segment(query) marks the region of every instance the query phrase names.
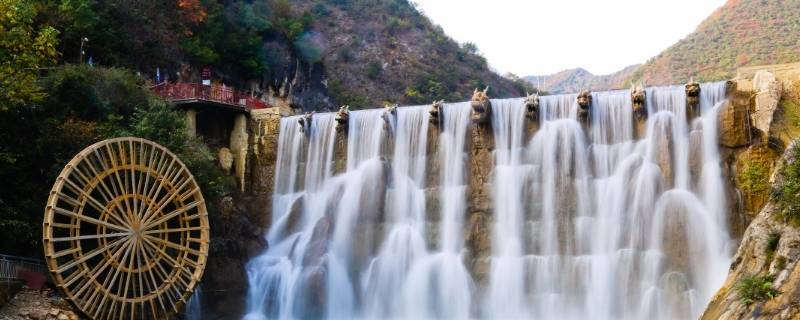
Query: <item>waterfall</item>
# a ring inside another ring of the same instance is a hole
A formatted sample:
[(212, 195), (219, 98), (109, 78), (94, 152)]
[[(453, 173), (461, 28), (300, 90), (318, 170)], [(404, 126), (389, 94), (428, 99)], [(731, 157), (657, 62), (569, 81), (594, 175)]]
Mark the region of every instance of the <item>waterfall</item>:
[[(483, 133), (470, 120), (470, 103), (443, 104), (434, 120), (427, 106), (351, 111), (346, 127), (338, 127), (332, 113), (315, 114), (309, 124), (300, 117), (281, 118), (270, 230), (265, 234), (270, 248), (247, 264), (249, 283), (246, 319), (346, 318), (365, 319), (455, 319), (478, 318), (592, 319), (681, 319), (698, 317), (726, 275), (734, 244), (727, 226), (728, 207), (718, 147), (718, 115), (725, 102), (725, 83), (702, 83), (698, 116), (687, 113), (684, 86), (646, 88), (648, 118), (640, 128), (635, 123), (629, 90), (592, 93), (590, 122), (578, 122), (577, 94), (540, 96), (538, 123), (528, 123), (524, 99), (493, 99), (490, 128)], [(491, 203), (484, 234), (475, 234), (472, 207), (470, 176), (476, 166), (487, 166), (491, 173), (482, 183), (487, 188)], [(481, 146), (492, 152), (491, 163), (471, 163), (474, 136), (482, 134), (492, 142)], [(487, 237), (490, 247), (482, 257), (468, 243), (468, 237)], [(335, 152), (339, 140), (346, 143), (346, 152)]]
[(194, 290), (193, 294), (188, 301), (185, 307), (185, 320), (202, 320), (203, 316), (202, 311), (202, 290), (199, 284)]

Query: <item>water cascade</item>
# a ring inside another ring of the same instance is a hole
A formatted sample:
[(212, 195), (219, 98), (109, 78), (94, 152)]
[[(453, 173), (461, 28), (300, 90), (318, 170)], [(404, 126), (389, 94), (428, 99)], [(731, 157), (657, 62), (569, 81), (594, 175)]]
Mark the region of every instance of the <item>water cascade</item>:
[[(728, 211), (717, 143), (718, 112), (725, 100), (725, 83), (701, 84), (698, 114), (688, 113), (684, 86), (646, 88), (646, 116), (638, 133), (629, 90), (591, 93), (590, 120), (581, 123), (575, 94), (539, 97), (537, 124), (529, 123), (524, 99), (493, 99), (490, 124), (471, 124), (469, 103), (444, 104), (433, 119), (427, 106), (350, 111), (346, 125), (337, 129), (333, 114), (314, 114), (311, 118), (285, 117), (281, 121), (272, 210), (272, 225), (266, 236), (270, 248), (246, 266), (250, 279), (246, 319), (341, 318), (383, 319), (388, 318), (426, 319), (505, 318), (568, 319), (696, 319), (724, 279), (734, 245), (726, 227)], [(472, 223), (470, 165), (491, 168), (486, 182), (491, 203), (484, 235)], [(471, 163), (473, 138), (482, 128), (492, 141), (491, 163)], [(473, 259), (481, 259), (467, 238), (490, 237), (485, 271), (478, 272)], [(337, 140), (346, 145), (346, 154), (336, 155)]]

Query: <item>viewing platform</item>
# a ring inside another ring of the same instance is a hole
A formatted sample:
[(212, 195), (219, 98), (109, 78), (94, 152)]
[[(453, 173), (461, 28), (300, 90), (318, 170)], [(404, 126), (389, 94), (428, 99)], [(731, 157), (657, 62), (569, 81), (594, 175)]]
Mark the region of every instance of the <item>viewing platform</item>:
[(216, 106), (242, 112), (247, 112), (254, 109), (264, 109), (272, 106), (246, 92), (237, 91), (230, 87), (222, 85), (204, 85), (200, 83), (170, 83), (164, 82), (151, 88), (156, 94), (165, 100), (176, 105), (195, 105), (199, 104)]

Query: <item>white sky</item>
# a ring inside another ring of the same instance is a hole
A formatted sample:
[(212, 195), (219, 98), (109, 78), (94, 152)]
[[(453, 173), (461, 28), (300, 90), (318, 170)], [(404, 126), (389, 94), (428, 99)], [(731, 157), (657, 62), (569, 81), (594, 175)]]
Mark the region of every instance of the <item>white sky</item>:
[(418, 6), (434, 23), (442, 26), (446, 33), (459, 42), (474, 42), (487, 59), (491, 67), (501, 73), (512, 72), (520, 76), (550, 74), (566, 69), (582, 67), (597, 75), (615, 72), (629, 65), (644, 62), (695, 30), (697, 26), (717, 8), (724, 4), (723, 0), (493, 0), (413, 0)]

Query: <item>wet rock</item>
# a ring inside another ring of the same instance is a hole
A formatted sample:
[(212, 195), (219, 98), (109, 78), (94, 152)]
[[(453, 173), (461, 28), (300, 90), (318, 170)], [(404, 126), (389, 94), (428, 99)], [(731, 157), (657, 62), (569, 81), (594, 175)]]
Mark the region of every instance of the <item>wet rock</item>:
[(332, 232), (332, 225), (330, 217), (326, 216), (317, 221), (314, 227), (311, 238), (308, 243), (302, 264), (304, 266), (318, 266), (322, 265), (323, 259), (328, 250), (328, 246), (331, 230)]
[(673, 145), (672, 132), (666, 132), (668, 134), (658, 137), (657, 146), (657, 163), (667, 186), (671, 187), (674, 181), (673, 170), (673, 154), (672, 156)]

